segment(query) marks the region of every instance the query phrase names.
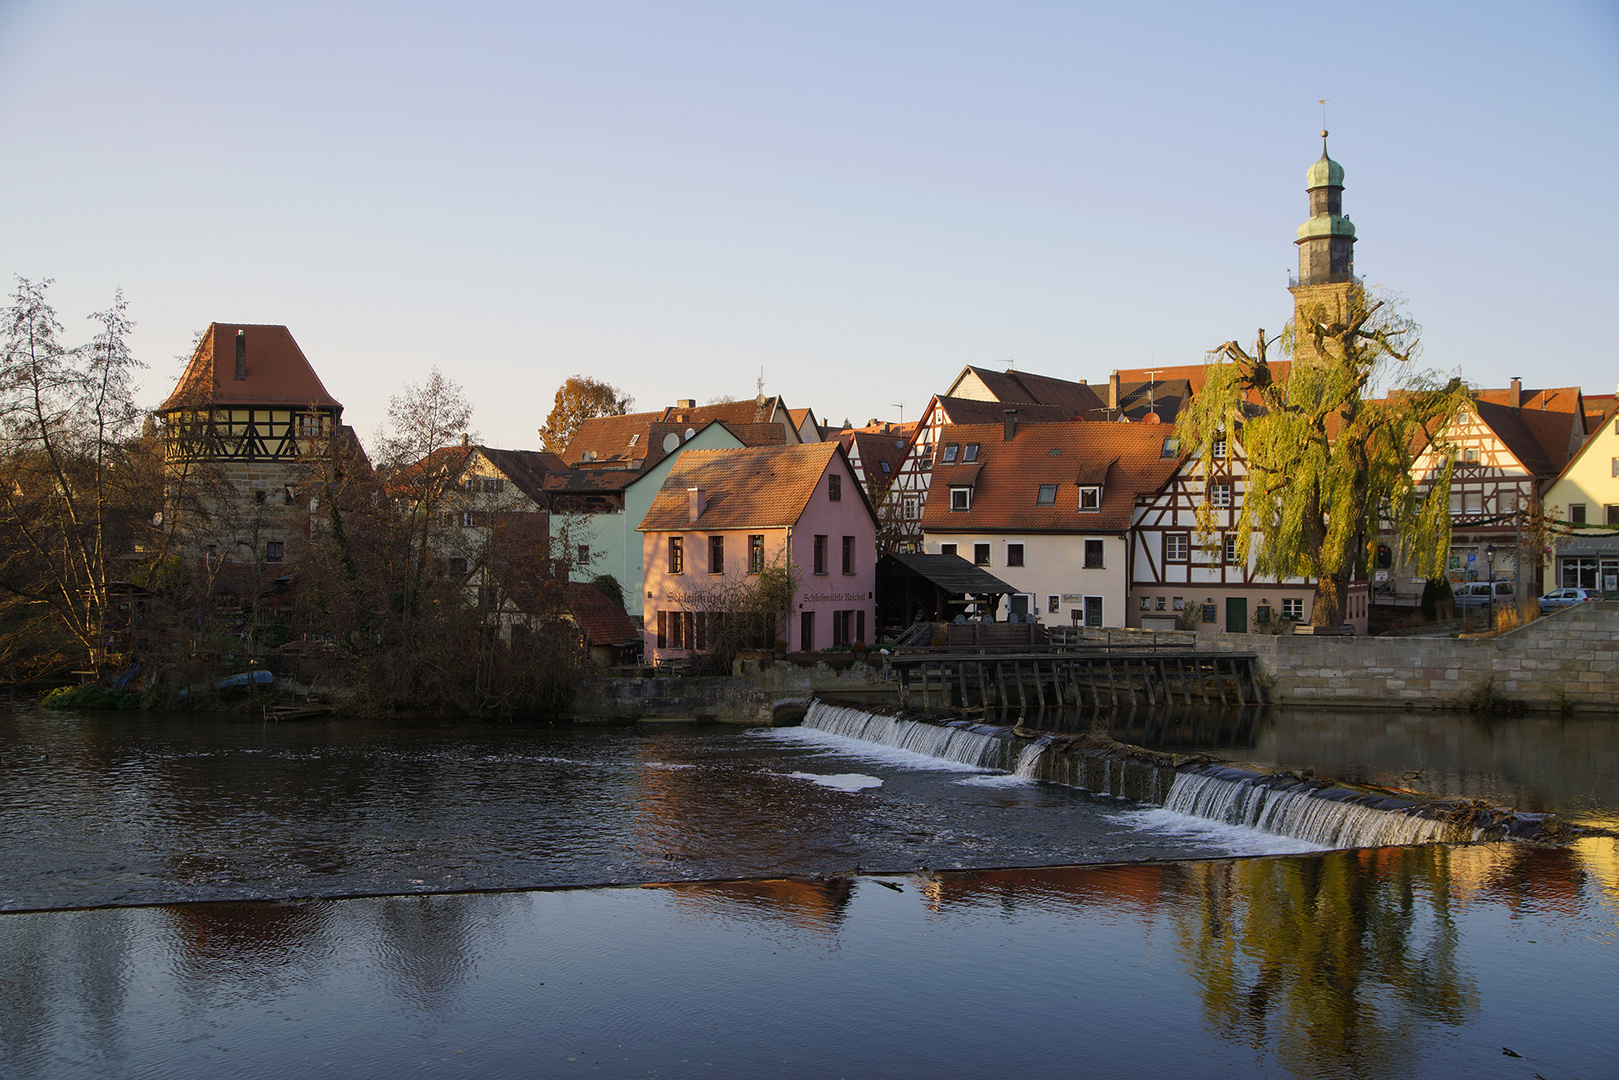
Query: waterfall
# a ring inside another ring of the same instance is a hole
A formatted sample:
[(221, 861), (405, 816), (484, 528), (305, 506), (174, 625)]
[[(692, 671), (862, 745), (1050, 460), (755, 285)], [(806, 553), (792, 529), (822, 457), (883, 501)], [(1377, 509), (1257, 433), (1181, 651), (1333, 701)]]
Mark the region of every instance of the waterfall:
[[(1181, 767), (1119, 752), (1073, 747), (1071, 740), (1049, 734), (1023, 743), (1007, 728), (961, 721), (932, 722), (884, 715), (814, 701), (805, 716), (802, 726), (978, 767), (1008, 771), (1022, 777), (1059, 783), (1162, 807), (1173, 812), (1292, 837), (1325, 847), (1370, 847), (1473, 839), (1480, 835), (1472, 827), (1451, 823), (1446, 814), (1454, 804), (1415, 801), (1281, 774), (1259, 773), (1216, 765)], [(1517, 820), (1543, 815), (1515, 815)]]
[(1012, 771), (1017, 763), (1018, 746), (1009, 729), (958, 721), (936, 724), (870, 713), (859, 709), (828, 704), (817, 700), (810, 705), (801, 726), (851, 738), (892, 747), (975, 767)]
[(1418, 816), (1424, 805), (1327, 785), (1315, 786), (1286, 775), (1252, 773), (1229, 768), (1213, 767), (1178, 773), (1163, 804), (1170, 811), (1292, 837), (1331, 848), (1401, 845), (1468, 839), (1472, 834), (1454, 835), (1446, 820)]

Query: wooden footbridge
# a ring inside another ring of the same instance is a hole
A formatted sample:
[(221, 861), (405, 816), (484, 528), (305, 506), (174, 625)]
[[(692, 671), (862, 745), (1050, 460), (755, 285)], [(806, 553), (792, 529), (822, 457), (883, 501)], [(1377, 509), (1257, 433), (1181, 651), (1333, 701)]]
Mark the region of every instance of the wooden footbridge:
[(1113, 633), (1105, 631), (1066, 633), (1052, 632), (1049, 642), (1005, 643), (1008, 634), (950, 633), (946, 645), (897, 649), (888, 659), (899, 685), (903, 706), (1003, 709), (1171, 704), (1248, 705), (1264, 703), (1264, 688), (1256, 673), (1256, 653), (1199, 651), (1192, 634)]

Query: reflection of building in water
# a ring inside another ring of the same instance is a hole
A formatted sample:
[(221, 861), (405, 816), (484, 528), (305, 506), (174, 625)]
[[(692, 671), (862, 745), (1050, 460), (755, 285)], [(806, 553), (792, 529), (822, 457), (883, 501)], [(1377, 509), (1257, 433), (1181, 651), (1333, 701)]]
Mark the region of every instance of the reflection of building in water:
[(1124, 865), (1032, 868), (985, 871), (943, 871), (931, 874), (921, 887), (932, 911), (939, 912), (950, 907), (997, 907), (1008, 913), (1021, 909), (1074, 909), (1104, 907), (1148, 916), (1181, 894), (1188, 870), (1184, 864), (1128, 864)]
[(1587, 871), (1584, 859), (1572, 848), (1511, 843), (1456, 849), (1452, 859), (1452, 878), (1458, 900), (1489, 900), (1502, 905), (1517, 915), (1553, 912), (1566, 915), (1578, 914), (1585, 906)]
[(680, 908), (733, 921), (742, 920), (763, 923), (779, 923), (827, 934), (834, 933), (841, 922), (852, 892), (852, 880), (836, 877), (823, 880), (795, 879), (756, 880), (647, 886), (666, 891)]
[(188, 984), (218, 991), (250, 979), (253, 992), (283, 990), (285, 981), (309, 976), (312, 959), (326, 954), (332, 905), (325, 904), (247, 903), (184, 904), (160, 909), (168, 925), (173, 945), (173, 966)]

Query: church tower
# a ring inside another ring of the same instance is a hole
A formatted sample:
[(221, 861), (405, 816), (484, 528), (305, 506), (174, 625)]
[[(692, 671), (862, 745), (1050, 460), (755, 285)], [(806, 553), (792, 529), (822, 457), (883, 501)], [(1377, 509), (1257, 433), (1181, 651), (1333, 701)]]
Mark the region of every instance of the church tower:
[(1322, 130), (1322, 155), (1307, 171), (1310, 218), (1298, 227), (1296, 243), (1299, 253), (1299, 274), (1290, 290), (1295, 298), (1295, 325), (1305, 325), (1299, 314), (1307, 307), (1337, 314), (1344, 310), (1346, 296), (1360, 284), (1354, 276), (1353, 248), (1356, 238), (1354, 225), (1342, 211), (1343, 167), (1328, 156), (1326, 145), (1327, 131)]

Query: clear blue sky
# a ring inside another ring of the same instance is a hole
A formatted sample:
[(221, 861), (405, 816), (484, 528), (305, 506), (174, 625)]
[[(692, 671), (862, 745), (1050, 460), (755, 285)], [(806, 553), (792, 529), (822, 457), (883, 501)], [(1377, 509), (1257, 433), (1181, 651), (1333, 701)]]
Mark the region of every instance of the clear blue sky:
[(1619, 15), (1611, 2), (1250, 5), (894, 2), (383, 4), (0, 0), (0, 274), (56, 278), (55, 301), (72, 337), (120, 285), (136, 317), (149, 405), (167, 393), (194, 332), (213, 320), (286, 323), (364, 437), (382, 420), (388, 396), (437, 366), (465, 386), (486, 442), (530, 448), (563, 378), (584, 371), (626, 388), (645, 409), (683, 397), (752, 396), (762, 366), (766, 390), (831, 420), (911, 417), (966, 364), (1000, 365), (1103, 381), (1112, 369), (1200, 362), (1209, 346), (1285, 322), (1306, 169), (1319, 153), (1320, 98), (1328, 97), (1332, 155), (1347, 169), (1345, 207), (1358, 227), (1357, 271), (1405, 294), (1425, 331), (1425, 364), (1492, 386), (1511, 378), (1612, 393), (1619, 373), (1611, 324), (1619, 304)]

